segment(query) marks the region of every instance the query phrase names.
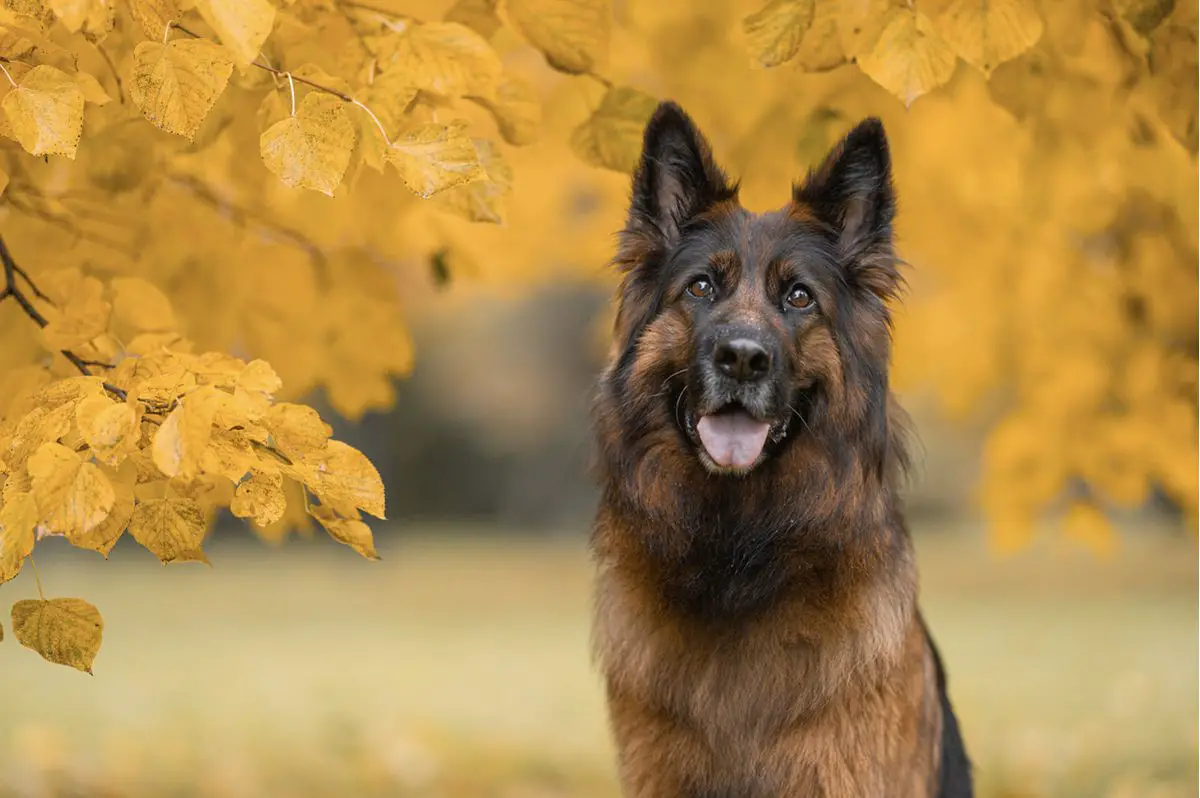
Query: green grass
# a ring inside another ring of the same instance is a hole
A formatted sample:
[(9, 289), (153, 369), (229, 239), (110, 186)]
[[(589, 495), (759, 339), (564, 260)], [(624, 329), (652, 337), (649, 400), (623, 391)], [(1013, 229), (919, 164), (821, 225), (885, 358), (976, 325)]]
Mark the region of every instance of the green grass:
[[(104, 612), (106, 638), (92, 677), (47, 663), (9, 639), (0, 645), (0, 795), (223, 796), (493, 796), (505, 798), (617, 796), (601, 695), (588, 655), (589, 564), (579, 539), (551, 541), (435, 534), (386, 537), (382, 563), (368, 563), (326, 541), (296, 542), (277, 550), (223, 544), (212, 547), (213, 570), (198, 566), (158, 567), (146, 552), (123, 546), (109, 562), (58, 546), (39, 560), (46, 594), (86, 596)], [(1197, 585), (1195, 545), (1146, 533), (1128, 538), (1118, 559), (1108, 564), (1053, 545), (1005, 561), (989, 557), (974, 535), (920, 537), (924, 607), (950, 668), (953, 699), (960, 712), (984, 796), (1194, 797), (1197, 790)], [(29, 570), (0, 590), (0, 605), (37, 593)]]

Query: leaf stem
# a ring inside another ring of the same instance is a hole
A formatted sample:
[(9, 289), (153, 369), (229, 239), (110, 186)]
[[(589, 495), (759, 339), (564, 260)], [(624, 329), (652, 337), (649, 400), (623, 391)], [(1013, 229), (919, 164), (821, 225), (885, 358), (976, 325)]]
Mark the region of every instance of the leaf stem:
[(36, 584), (41, 600), (45, 601), (46, 599), (40, 579), (40, 576), (34, 560), (32, 554), (28, 555), (28, 559), (34, 574)]
[(296, 95), (294, 79), (291, 73), (287, 72), (285, 74), (287, 78), (289, 86), (291, 106), (291, 117), (296, 117)]
[(0, 69), (11, 84), (13, 88), (17, 88), (17, 83), (13, 79), (6, 67), (4, 67), (3, 63), (0, 63)]
[(379, 130), (385, 142), (390, 149), (394, 145), (383, 125), (375, 114), (371, 109), (361, 102), (352, 98), (351, 103), (360, 108), (368, 114)]

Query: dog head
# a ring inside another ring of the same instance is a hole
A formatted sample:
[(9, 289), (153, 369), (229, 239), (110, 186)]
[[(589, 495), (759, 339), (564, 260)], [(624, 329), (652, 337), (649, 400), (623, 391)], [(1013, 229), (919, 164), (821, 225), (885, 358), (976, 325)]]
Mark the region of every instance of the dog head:
[(901, 285), (891, 239), (895, 204), (886, 136), (879, 120), (867, 119), (854, 128), (798, 186), (785, 208), (755, 215), (739, 205), (736, 188), (713, 160), (708, 142), (677, 104), (661, 103), (648, 124), (616, 263), (624, 272), (617, 315), (615, 356), (602, 381), (599, 422), (609, 471), (622, 470), (645, 483), (647, 467), (660, 472), (697, 467), (720, 479), (746, 479), (763, 470), (798, 465), (798, 459), (820, 459), (835, 471), (853, 461), (867, 469), (883, 469), (889, 450), (888, 413), (889, 300)]

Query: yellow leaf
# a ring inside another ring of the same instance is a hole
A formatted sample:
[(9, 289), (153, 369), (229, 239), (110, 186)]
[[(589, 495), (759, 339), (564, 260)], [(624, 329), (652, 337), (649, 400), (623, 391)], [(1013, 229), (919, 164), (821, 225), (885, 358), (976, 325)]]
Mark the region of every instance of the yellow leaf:
[(302, 481), (323, 503), (359, 508), (380, 519), (384, 519), (385, 505), (384, 487), (377, 470), (361, 452), (340, 441), (329, 440), (325, 448), (301, 458), (296, 464), (294, 476)]
[(282, 387), (282, 382), (276, 373), (266, 361), (257, 358), (248, 363), (237, 379), (237, 387), (247, 390), (269, 395), (276, 393)]
[(450, 187), (486, 177), (475, 148), (463, 122), (456, 121), (446, 125), (432, 123), (426, 124), (396, 140), (385, 154), (386, 160), (395, 167), (406, 186), (421, 197), (428, 198)]
[(182, 16), (175, 0), (127, 0), (128, 6), (135, 21), (142, 26), (145, 36), (158, 42), (165, 35), (168, 24)]
[(96, 78), (91, 74), (85, 71), (75, 73), (74, 77), (79, 86), (84, 98), (86, 102), (102, 106), (112, 101), (110, 97)]
[(267, 474), (260, 472), (254, 472), (251, 477), (238, 485), (230, 510), (236, 517), (252, 519), (254, 523), (263, 526), (269, 525), (280, 519), (285, 512), (287, 503), (282, 487), (282, 477), (278, 474)]
[(787, 62), (797, 55), (805, 35), (812, 24), (814, 16), (814, 0), (769, 0), (763, 8), (743, 21), (743, 29), (751, 54), (758, 63), (765, 67), (774, 67)]
[(607, 56), (612, 31), (612, 13), (610, 0), (508, 0), (505, 9), (507, 17), (521, 34), (545, 55), (547, 62), (555, 69), (570, 74), (593, 72), (602, 65)]
[(233, 482), (239, 482), (250, 470), (264, 466), (251, 447), (250, 440), (243, 431), (213, 428), (209, 445), (201, 455), (201, 468), (205, 472), (222, 476)]
[(333, 539), (348, 546), (367, 559), (375, 560), (379, 559), (374, 544), (372, 532), (367, 524), (356, 518), (345, 518), (338, 516), (331, 508), (321, 505), (317, 505), (309, 507), (309, 512), (326, 530)]
[(1103, 512), (1090, 502), (1076, 501), (1067, 508), (1062, 520), (1064, 534), (1091, 549), (1096, 555), (1106, 558), (1111, 557), (1115, 550), (1116, 538), (1109, 521)]
[(74, 159), (82, 131), (84, 102), (84, 96), (77, 81), (66, 73), (52, 66), (38, 65), (22, 78), (17, 88), (9, 92), (0, 103), (16, 138), (25, 150), (34, 155), (58, 154)]
[(10, 179), (8, 174), (2, 170), (0, 170), (0, 196), (2, 196), (9, 185)]
[(355, 128), (346, 112), (343, 101), (331, 95), (314, 91), (305, 96), (295, 115), (277, 122), (260, 136), (260, 153), (267, 168), (288, 186), (313, 189), (331, 196), (343, 178), (355, 145)]
[(115, 499), (114, 489), (105, 475), (96, 464), (84, 461), (73, 451), (58, 443), (44, 443), (29, 459), (27, 467), (32, 480), (32, 492), (42, 524), (50, 533), (68, 536), (85, 533), (100, 524), (112, 509)]
[(542, 120), (541, 103), (535, 88), (522, 77), (506, 73), (498, 86), (494, 100), (486, 100), (480, 101), (493, 115), (500, 133), (507, 143), (517, 146), (533, 144), (538, 138)]
[(113, 506), (107, 517), (99, 524), (87, 532), (67, 535), (68, 541), (75, 547), (97, 552), (106, 557), (128, 526), (135, 506), (135, 498), (133, 481), (136, 473), (136, 468), (125, 467), (118, 473), (109, 472), (109, 480), (113, 487), (115, 497)]
[(814, 8), (812, 20), (801, 42), (794, 62), (807, 71), (826, 71), (846, 62), (847, 58), (843, 51), (842, 42), (839, 32), (839, 18), (843, 11), (842, 0), (814, 0)]
[(33, 497), (27, 493), (17, 493), (6, 498), (0, 508), (0, 583), (6, 582), (14, 578), (21, 569), (25, 558), (32, 552), (35, 542), (35, 530), (38, 520), (38, 513)]
[(491, 46), (477, 33), (461, 24), (450, 22), (434, 22), (425, 24), (412, 24), (398, 37), (389, 58), (383, 57), (385, 72), (397, 72), (418, 89), (449, 98), (458, 98), (469, 95), (490, 99), (494, 98), (503, 70), (499, 57)]
[(332, 431), (330, 427), (321, 420), (316, 410), (305, 405), (289, 403), (278, 403), (268, 409), (264, 422), (271, 434), (272, 442), (277, 449), (291, 459), (298, 459), (325, 448)]
[[(892, 12), (903, 5), (903, 0), (821, 0), (825, 3), (837, 3), (837, 32), (841, 47), (846, 56), (851, 58), (863, 55), (872, 49), (890, 18)], [(828, 13), (826, 9), (817, 8), (814, 14), (814, 18)]]
[(45, 4), (50, 8), (67, 29), (74, 33), (79, 32), (90, 17), (105, 13), (108, 3), (104, 0), (45, 0)]
[(169, 299), (156, 286), (144, 279), (135, 277), (119, 277), (113, 279), (110, 284), (113, 294), (113, 309), (118, 321), (122, 322), (137, 331), (159, 331), (174, 330), (179, 326)]
[(486, 39), (490, 39), (502, 23), (496, 13), (497, 0), (456, 0), (453, 6), (448, 10), (444, 16), (445, 21), (460, 23), (473, 30)]
[(273, 28), (276, 12), (274, 6), (265, 0), (198, 0), (197, 7), (201, 15), (217, 34), (223, 44), (233, 55), (238, 65), (244, 68), (250, 65), (258, 56), (261, 48)]
[(50, 350), (72, 349), (87, 343), (107, 331), (112, 306), (104, 298), (104, 287), (100, 281), (92, 277), (84, 277), (72, 283), (63, 301), (57, 306), (46, 309), (44, 314), (49, 323), (43, 330), (43, 340)]
[(129, 525), (129, 531), (136, 541), (165, 563), (192, 559), (196, 559), (206, 530), (206, 525), (202, 510), (196, 502), (190, 499), (164, 498), (140, 502), (134, 510)]
[(595, 111), (573, 131), (570, 142), (572, 150), (583, 160), (591, 165), (630, 174), (635, 167), (640, 153), (645, 126), (658, 104), (655, 98), (631, 87), (617, 86), (608, 90)]
[(907, 108), (920, 96), (948, 82), (953, 75), (957, 59), (953, 50), (940, 38), (927, 17), (922, 13), (903, 8), (890, 11), (882, 32), (870, 52), (857, 58), (862, 71), (902, 101)]
[[(125, 386), (135, 398), (160, 411), (171, 406), (176, 399), (196, 387), (195, 375), (178, 365), (173, 365), (160, 373), (146, 377)], [(135, 362), (134, 358), (121, 363)]]
[(147, 119), (161, 129), (193, 140), (201, 125), (227, 84), (232, 73), (233, 63), (219, 46), (201, 39), (175, 39), (164, 45), (154, 42), (141, 42), (134, 50), (133, 78), (129, 87), (131, 99)]
[(177, 407), (170, 413), (154, 435), (152, 444), (153, 462), (167, 476), (194, 476), (200, 468), (203, 455), (209, 445), (216, 413), (228, 399), (227, 394), (212, 386), (200, 386), (195, 390), (179, 398)]
[(512, 171), (496, 146), (490, 140), (475, 138), (474, 143), (481, 162), (488, 176), (487, 180), (477, 181), (453, 187), (434, 197), (433, 201), (438, 207), (472, 221), (500, 224), (504, 219), (503, 198), (512, 191)]
[(13, 605), (11, 614), (13, 633), (20, 644), (38, 653), (47, 661), (72, 667), (90, 674), (92, 665), (102, 643), (103, 621), (99, 611), (91, 604), (78, 598), (57, 598), (48, 600), (21, 600)]
[(107, 458), (103, 456), (120, 450), (122, 454), (129, 454), (121, 444), (136, 444), (136, 435), (137, 413), (130, 404), (114, 402), (103, 395), (83, 399), (76, 407), (76, 420), (82, 437), (98, 458), (115, 465), (121, 458)]
[(36, 407), (20, 419), (14, 431), (6, 460), (10, 470), (24, 467), (28, 459), (42, 444), (59, 440), (68, 434), (74, 414), (74, 403), (64, 403), (54, 407), (40, 406)]
[(968, 63), (989, 75), (997, 66), (1018, 56), (1033, 46), (1042, 35), (1043, 23), (1033, 0), (956, 0), (935, 19), (935, 25), (942, 38)]

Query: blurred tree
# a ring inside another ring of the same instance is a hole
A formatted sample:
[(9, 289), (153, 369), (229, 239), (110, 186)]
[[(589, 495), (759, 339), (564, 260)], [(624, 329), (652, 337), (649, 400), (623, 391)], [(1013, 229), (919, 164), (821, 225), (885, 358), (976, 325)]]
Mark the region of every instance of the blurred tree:
[[(981, 498), (1002, 546), (1020, 545), (1039, 511), (1063, 502), (1067, 532), (1103, 549), (1110, 541), (1101, 507), (1138, 504), (1159, 490), (1196, 519), (1196, 8), (1167, 0), (708, 0), (704, 3), (589, 0), (4, 0), (0, 9), (0, 144), (3, 286), (0, 290), (0, 581), (14, 577), (40, 537), (55, 535), (105, 553), (125, 530), (164, 561), (197, 560), (211, 516), (224, 505), (275, 540), (314, 516), (335, 538), (372, 557), (375, 552), (359, 511), (384, 516), (382, 481), (362, 454), (334, 440), (314, 410), (290, 402), (322, 388), (331, 407), (350, 420), (394, 403), (392, 380), (409, 373), (413, 355), (403, 316), (422, 285), (473, 282), (498, 291), (568, 274), (603, 280), (645, 121), (659, 97), (675, 96), (694, 113), (741, 180), (751, 207), (781, 195), (780, 173), (800, 176), (859, 115), (880, 114), (893, 132), (905, 257), (920, 266), (899, 330), (898, 377), (904, 385), (932, 384), (949, 414), (986, 413), (991, 423)], [(19, 603), (12, 617), (17, 638), (52, 660), (89, 668), (102, 628), (94, 608), (58, 600)]]

